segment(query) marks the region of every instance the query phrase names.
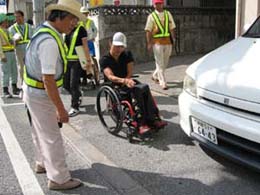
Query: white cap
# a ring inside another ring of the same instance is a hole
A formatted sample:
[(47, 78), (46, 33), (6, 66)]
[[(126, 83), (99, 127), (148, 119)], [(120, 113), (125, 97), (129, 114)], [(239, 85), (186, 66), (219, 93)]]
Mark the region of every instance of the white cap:
[(89, 11), (87, 7), (83, 6), (80, 8), (80, 12), (83, 13), (89, 13)]
[(120, 32), (118, 32), (114, 34), (112, 44), (116, 46), (122, 46), (127, 47), (127, 45), (126, 36), (122, 33)]

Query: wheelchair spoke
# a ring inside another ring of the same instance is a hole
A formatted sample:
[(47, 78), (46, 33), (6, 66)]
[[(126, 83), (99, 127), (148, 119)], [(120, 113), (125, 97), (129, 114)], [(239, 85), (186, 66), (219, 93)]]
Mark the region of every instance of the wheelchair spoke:
[(122, 126), (122, 120), (123, 112), (119, 101), (112, 89), (107, 87), (108, 86), (102, 86), (99, 91), (98, 95), (97, 96), (97, 109), (100, 120), (104, 127), (110, 132), (115, 134), (119, 132)]

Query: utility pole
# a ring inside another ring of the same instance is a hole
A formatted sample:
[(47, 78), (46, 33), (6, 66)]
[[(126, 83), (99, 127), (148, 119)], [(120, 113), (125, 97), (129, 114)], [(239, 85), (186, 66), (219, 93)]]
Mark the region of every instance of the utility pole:
[(45, 4), (45, 0), (32, 0), (33, 6), (33, 21), (35, 26), (37, 26), (43, 22), (45, 18), (45, 9), (44, 11)]
[(241, 29), (242, 24), (241, 26), (241, 21), (242, 17), (241, 19), (242, 11), (242, 1), (240, 0), (236, 0), (236, 23), (235, 32), (235, 36), (236, 38), (241, 35), (242, 31), (241, 33), (242, 30)]

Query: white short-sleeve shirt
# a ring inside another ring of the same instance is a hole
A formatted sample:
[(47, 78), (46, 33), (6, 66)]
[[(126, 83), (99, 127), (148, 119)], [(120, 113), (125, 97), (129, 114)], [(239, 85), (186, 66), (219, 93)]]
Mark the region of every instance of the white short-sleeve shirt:
[[(32, 41), (29, 48), (27, 49), (25, 59), (26, 68), (28, 73), (36, 79), (40, 81), (42, 81), (43, 74), (44, 75), (54, 75), (54, 79), (58, 79), (63, 72), (63, 63), (62, 58), (60, 54), (58, 45), (55, 39), (50, 35), (46, 33), (46, 34), (39, 35), (33, 40)], [(33, 93), (39, 95), (47, 95), (45, 91), (45, 90), (38, 89), (30, 87), (25, 84), (24, 83), (23, 88), (23, 89), (29, 91), (27, 92)], [(59, 36), (63, 36), (55, 30), (48, 22), (45, 22), (44, 25), (49, 27), (53, 30), (57, 32)]]

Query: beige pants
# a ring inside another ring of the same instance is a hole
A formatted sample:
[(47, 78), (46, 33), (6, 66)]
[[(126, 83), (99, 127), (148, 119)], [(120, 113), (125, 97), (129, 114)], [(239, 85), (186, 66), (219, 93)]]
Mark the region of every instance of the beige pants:
[(60, 130), (57, 123), (55, 106), (53, 104), (47, 97), (39, 97), (29, 96), (25, 90), (23, 98), (25, 102), (29, 109), (32, 119), (33, 126), (32, 135), (33, 140), (36, 150), (36, 162), (46, 168), (47, 174), (48, 179), (60, 184), (67, 182), (71, 177), (69, 171), (65, 162), (65, 154), (62, 137)]
[(167, 84), (165, 76), (165, 71), (168, 65), (170, 56), (172, 52), (172, 45), (162, 45), (157, 44), (153, 45), (153, 50), (155, 59), (156, 67), (156, 68), (153, 74), (153, 77), (159, 80), (159, 84), (162, 86), (164, 86)]
[(22, 49), (17, 49), (15, 50), (17, 65), (18, 65), (19, 73), (19, 75), (22, 82), (23, 80), (23, 75), (24, 63), (25, 51)]

